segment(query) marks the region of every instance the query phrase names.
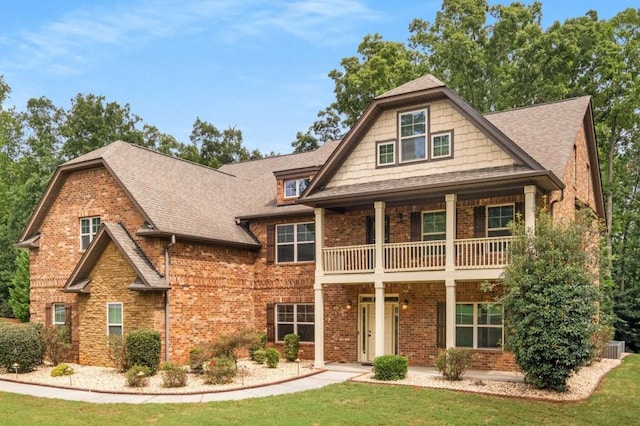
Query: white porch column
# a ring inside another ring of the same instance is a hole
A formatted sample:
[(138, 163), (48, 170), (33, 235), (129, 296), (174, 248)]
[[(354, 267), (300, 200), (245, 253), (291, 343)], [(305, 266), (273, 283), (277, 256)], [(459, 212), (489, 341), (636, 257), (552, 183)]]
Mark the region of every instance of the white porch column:
[(375, 284), (375, 356), (384, 355), (385, 321), (385, 301), (384, 282), (380, 281), (376, 281)]
[(324, 275), (323, 268), (323, 260), (322, 251), (324, 244), (324, 220), (325, 210), (322, 208), (315, 208), (315, 255), (316, 263), (314, 290), (314, 310), (315, 314), (314, 331), (315, 350), (314, 357), (314, 368), (320, 368), (324, 367), (324, 319), (323, 298), (322, 279)]
[(384, 272), (384, 263), (385, 223), (385, 202), (379, 201), (374, 203), (375, 211), (375, 273), (380, 274)]
[(445, 248), (446, 250), (445, 271), (453, 271), (455, 268), (455, 250), (456, 228), (456, 210), (457, 194), (445, 194), (446, 208), (446, 239)]
[(524, 186), (525, 201), (524, 204), (524, 215), (525, 225), (528, 233), (535, 233), (535, 199), (536, 189), (534, 185)]
[(449, 348), (456, 347), (455, 343), (456, 305), (456, 287), (454, 279), (448, 278), (445, 283), (446, 291), (446, 347)]

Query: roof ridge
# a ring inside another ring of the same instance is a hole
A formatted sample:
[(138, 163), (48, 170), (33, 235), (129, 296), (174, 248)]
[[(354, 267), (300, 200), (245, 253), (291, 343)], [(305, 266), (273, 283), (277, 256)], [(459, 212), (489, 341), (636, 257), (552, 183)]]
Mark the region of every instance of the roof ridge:
[(591, 98), (591, 95), (583, 95), (581, 96), (577, 96), (558, 100), (539, 103), (517, 107), (512, 108), (498, 111), (492, 111), (481, 114), (484, 116), (493, 115), (497, 114), (510, 112), (515, 111), (531, 108), (551, 105), (560, 103), (573, 101), (584, 98)]
[(155, 272), (161, 277), (165, 277), (155, 266), (138, 243), (124, 225), (122, 221), (117, 222), (117, 223), (131, 240), (135, 246), (137, 250), (140, 255), (147, 263), (152, 269)]
[(308, 154), (316, 152), (319, 150), (325, 148), (326, 144), (333, 143), (340, 143), (341, 139), (337, 140), (332, 140), (323, 142), (318, 148), (311, 150), (300, 152), (294, 152), (286, 154), (281, 154), (259, 158), (243, 160), (231, 163), (225, 163), (222, 167), (231, 165), (240, 164), (244, 164), (248, 163), (253, 162), (263, 161), (271, 159), (277, 159), (290, 156)]

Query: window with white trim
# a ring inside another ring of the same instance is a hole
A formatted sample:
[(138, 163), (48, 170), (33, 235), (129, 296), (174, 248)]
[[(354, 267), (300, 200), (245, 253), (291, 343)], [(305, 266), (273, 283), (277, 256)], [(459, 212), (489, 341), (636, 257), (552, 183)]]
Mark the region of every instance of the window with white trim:
[(51, 311), (52, 315), (51, 321), (52, 325), (57, 326), (62, 326), (66, 325), (66, 307), (65, 303), (53, 303)]
[(292, 198), (299, 197), (304, 191), (310, 183), (310, 178), (303, 178), (301, 179), (293, 179), (284, 181), (284, 198)]
[(458, 303), (456, 306), (456, 347), (479, 348), (501, 348), (503, 341), (503, 308), (501, 304), (476, 303)]
[(100, 217), (89, 217), (85, 218), (80, 218), (80, 240), (81, 250), (86, 250), (95, 236), (101, 224)]
[(120, 302), (114, 302), (110, 303), (107, 303), (107, 335), (123, 335), (123, 304)]
[(315, 225), (312, 221), (308, 223), (303, 223), (279, 225), (276, 226), (276, 262), (281, 263), (302, 262), (315, 260)]
[(431, 136), (431, 159), (434, 159), (451, 157), (452, 153), (451, 146), (451, 132), (436, 134)]
[(314, 342), (314, 325), (315, 317), (313, 304), (278, 304), (276, 312), (276, 340), (280, 342), (284, 341), (284, 337), (288, 334), (296, 334), (300, 336), (300, 342)]
[(434, 211), (432, 212), (423, 212), (422, 221), (422, 241), (429, 241), (446, 240), (446, 211)]
[(487, 206), (487, 237), (493, 237), (510, 236), (511, 232), (509, 225), (514, 219), (514, 213), (515, 211), (514, 204), (506, 204), (508, 205), (491, 206)]
[(385, 142), (377, 144), (377, 162), (378, 166), (390, 165), (395, 163), (395, 141)]
[(400, 162), (408, 162), (426, 159), (426, 145), (427, 123), (427, 115), (426, 110), (412, 111), (414, 112), (403, 113), (399, 115), (399, 120)]

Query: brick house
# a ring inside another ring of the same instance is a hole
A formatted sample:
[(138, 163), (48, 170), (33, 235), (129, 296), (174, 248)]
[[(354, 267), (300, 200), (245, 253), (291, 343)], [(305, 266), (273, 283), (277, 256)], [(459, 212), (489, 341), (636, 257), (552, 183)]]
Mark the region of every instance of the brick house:
[(31, 321), (70, 326), (75, 361), (85, 364), (107, 364), (106, 336), (149, 326), (161, 332), (165, 358), (186, 363), (189, 348), (242, 328), (266, 331), (269, 340), (277, 347), (287, 333), (296, 332), (302, 337), (302, 356), (321, 366), (326, 362), (370, 362), (378, 354), (406, 355), (412, 365), (432, 365), (441, 347), (470, 347), (477, 353), (474, 368), (514, 369), (513, 357), (502, 350), (503, 315), (492, 294), (480, 291), (482, 281), (498, 281), (508, 260), (509, 224), (520, 212), (528, 227), (535, 228), (535, 206), (546, 205), (556, 219), (572, 219), (577, 209), (590, 209), (598, 219), (605, 217), (590, 97), (585, 97), (484, 115), (480, 114), (433, 76), (426, 75), (376, 97), (341, 142), (328, 142), (316, 151), (226, 165), (215, 170), (119, 141), (60, 165), (22, 234), (19, 245), (31, 251)]

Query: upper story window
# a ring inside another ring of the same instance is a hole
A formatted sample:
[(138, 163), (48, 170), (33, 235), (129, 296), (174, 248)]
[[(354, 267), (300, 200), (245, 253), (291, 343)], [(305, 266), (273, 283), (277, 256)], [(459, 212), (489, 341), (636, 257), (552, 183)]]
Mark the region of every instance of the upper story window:
[(294, 198), (298, 197), (302, 194), (309, 184), (310, 180), (309, 178), (304, 178), (300, 179), (284, 180), (284, 198)]
[(435, 211), (433, 212), (424, 212), (422, 219), (422, 240), (427, 241), (446, 240), (446, 211)]
[(456, 305), (456, 347), (481, 348), (501, 348), (503, 340), (503, 312), (502, 305), (498, 304), (474, 303), (461, 303)]
[(426, 159), (426, 150), (427, 118), (426, 110), (412, 111), (414, 112), (402, 113), (399, 116), (399, 131), (400, 151), (401, 155), (400, 162), (408, 162)]
[(315, 258), (315, 224), (312, 222), (306, 223), (276, 225), (276, 262), (283, 263), (313, 261)]
[(385, 142), (378, 143), (377, 148), (377, 165), (382, 166), (395, 164), (395, 141), (391, 141)]
[(81, 250), (86, 250), (96, 234), (101, 224), (100, 217), (89, 217), (80, 219), (80, 238)]
[(447, 158), (452, 156), (452, 151), (451, 147), (452, 143), (452, 133), (450, 132), (445, 133), (435, 134), (431, 136), (431, 159)]
[(509, 205), (491, 206), (487, 206), (487, 237), (498, 237), (511, 235), (511, 232), (509, 228), (509, 223), (514, 221), (514, 204), (507, 204)]

